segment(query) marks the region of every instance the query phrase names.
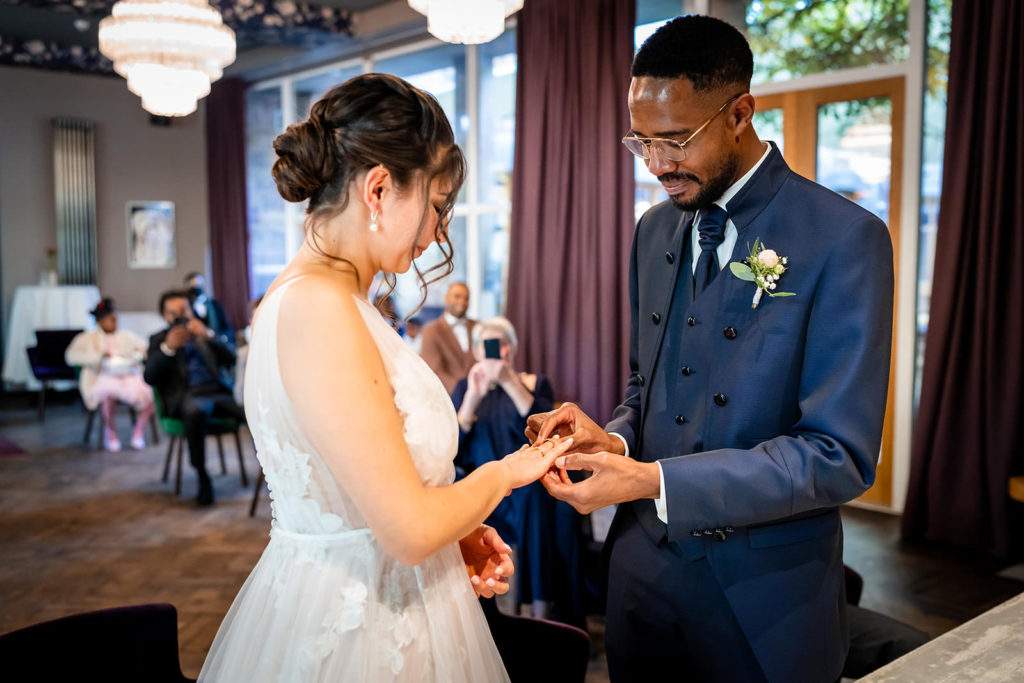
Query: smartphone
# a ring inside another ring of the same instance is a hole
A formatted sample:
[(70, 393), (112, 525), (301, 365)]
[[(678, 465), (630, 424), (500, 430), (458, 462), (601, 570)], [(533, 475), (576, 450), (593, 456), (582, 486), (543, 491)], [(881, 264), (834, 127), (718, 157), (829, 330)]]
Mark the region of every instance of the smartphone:
[(188, 327), (189, 319), (185, 317), (177, 317), (172, 324), (172, 327), (181, 325)]
[(484, 355), (486, 359), (501, 359), (500, 344), (500, 340), (495, 338), (483, 340), (484, 348)]

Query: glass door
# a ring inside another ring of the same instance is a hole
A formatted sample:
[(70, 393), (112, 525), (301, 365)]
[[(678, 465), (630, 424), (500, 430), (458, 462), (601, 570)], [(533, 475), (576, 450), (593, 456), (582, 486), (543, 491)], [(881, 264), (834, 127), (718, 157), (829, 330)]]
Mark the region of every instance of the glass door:
[[(895, 249), (899, 244), (902, 159), (902, 137), (904, 78), (895, 78), (832, 87), (794, 91), (758, 97), (754, 125), (760, 138), (776, 142), (790, 167), (796, 172), (831, 189), (880, 217), (888, 225)], [(881, 453), (874, 486), (861, 497), (860, 501), (889, 507), (892, 502), (893, 411), (896, 343), (894, 338), (890, 367), (890, 378)], [(894, 253), (895, 264), (899, 263), (898, 255)]]

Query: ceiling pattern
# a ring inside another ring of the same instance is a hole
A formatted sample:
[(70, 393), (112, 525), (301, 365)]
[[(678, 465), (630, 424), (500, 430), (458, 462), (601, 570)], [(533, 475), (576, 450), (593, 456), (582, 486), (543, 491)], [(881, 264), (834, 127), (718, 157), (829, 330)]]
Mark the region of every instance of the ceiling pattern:
[[(225, 24), (235, 30), (238, 52), (265, 45), (286, 45), (296, 47), (314, 48), (351, 35), (352, 11), (322, 5), (286, 0), (271, 2), (252, 0), (214, 0), (210, 3), (221, 12)], [(30, 66), (83, 73), (114, 75), (112, 63), (100, 54), (93, 31), (88, 34), (83, 33), (81, 44), (63, 44), (43, 38), (17, 37), (0, 33), (0, 64)], [(30, 8), (54, 13), (66, 17), (86, 18), (96, 22), (109, 14), (115, 0), (73, 0), (67, 3), (56, 0), (3, 0), (2, 5)]]

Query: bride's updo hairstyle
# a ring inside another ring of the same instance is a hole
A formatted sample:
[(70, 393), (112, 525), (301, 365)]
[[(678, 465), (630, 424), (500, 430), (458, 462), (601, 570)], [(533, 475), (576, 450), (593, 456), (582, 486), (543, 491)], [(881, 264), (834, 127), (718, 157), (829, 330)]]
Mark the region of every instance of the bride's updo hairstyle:
[[(466, 163), (442, 108), (433, 96), (392, 75), (372, 73), (353, 78), (327, 92), (311, 109), (308, 119), (290, 127), (272, 143), (278, 158), (271, 170), (279, 192), (287, 201), (298, 202), (309, 199), (305, 227), (315, 248), (323, 255), (336, 260), (345, 260), (325, 253), (319, 244), (316, 226), (344, 211), (348, 204), (349, 184), (361, 173), (380, 165), (387, 169), (398, 192), (403, 193), (421, 188), (424, 204), (422, 217), (430, 210), (429, 185), (437, 177), (448, 176), (452, 188), (446, 199), (434, 228), (436, 239), (446, 236), (446, 220), (450, 215), (466, 173)], [(446, 242), (439, 245), (445, 259), (424, 273), (413, 263), (426, 295), (426, 285), (444, 277), (453, 271), (451, 246)], [(393, 291), (395, 277), (389, 273), (385, 279)], [(438, 275), (427, 282), (423, 275), (439, 271)], [(355, 273), (360, 280), (371, 275)]]

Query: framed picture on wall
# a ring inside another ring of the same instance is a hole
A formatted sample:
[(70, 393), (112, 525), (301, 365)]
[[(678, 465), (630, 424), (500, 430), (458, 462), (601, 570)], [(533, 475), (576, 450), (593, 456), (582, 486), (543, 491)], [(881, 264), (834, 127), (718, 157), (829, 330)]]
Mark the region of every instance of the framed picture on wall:
[(172, 268), (176, 266), (175, 227), (175, 216), (174, 203), (170, 201), (128, 201), (126, 207), (128, 251), (128, 264), (130, 268), (141, 269), (149, 269)]

